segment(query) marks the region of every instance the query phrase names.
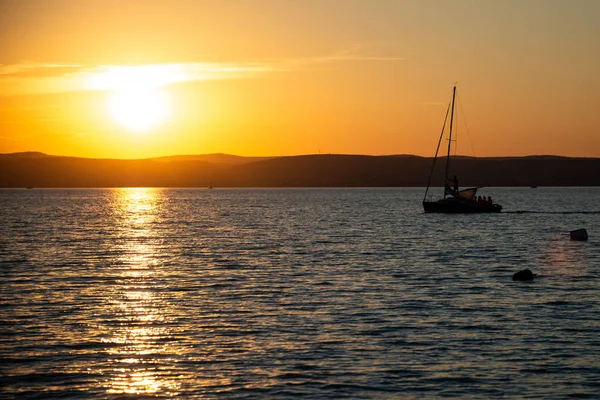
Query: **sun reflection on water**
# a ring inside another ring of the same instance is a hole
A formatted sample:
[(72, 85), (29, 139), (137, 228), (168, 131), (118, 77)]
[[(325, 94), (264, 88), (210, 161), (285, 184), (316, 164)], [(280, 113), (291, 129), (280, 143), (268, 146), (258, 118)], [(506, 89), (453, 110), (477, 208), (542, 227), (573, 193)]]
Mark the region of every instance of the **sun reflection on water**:
[(169, 302), (160, 292), (160, 265), (156, 256), (160, 254), (160, 239), (151, 225), (160, 218), (161, 208), (161, 189), (133, 188), (114, 190), (113, 212), (119, 231), (119, 241), (114, 245), (119, 251), (119, 257), (113, 268), (113, 273), (116, 277), (116, 284), (110, 288), (110, 300), (106, 310), (111, 315), (109, 333), (104, 341), (107, 345), (108, 361), (112, 368), (106, 371), (108, 381), (106, 390), (108, 394), (149, 395), (160, 393), (176, 395), (181, 384), (158, 366), (166, 362), (172, 365), (176, 361), (169, 356), (178, 353), (170, 341), (173, 335), (169, 326)]

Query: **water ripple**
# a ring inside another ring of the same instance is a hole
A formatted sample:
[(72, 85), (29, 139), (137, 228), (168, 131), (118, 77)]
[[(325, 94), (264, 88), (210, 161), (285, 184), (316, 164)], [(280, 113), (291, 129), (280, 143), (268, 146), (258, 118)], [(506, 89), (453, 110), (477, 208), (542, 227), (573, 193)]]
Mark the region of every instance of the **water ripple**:
[[(592, 398), (598, 394), (600, 370), (599, 243), (591, 231), (600, 221), (598, 210), (598, 188), (572, 189), (494, 189), (493, 197), (504, 204), (507, 214), (464, 216), (424, 215), (420, 209), (422, 190), (406, 189), (180, 190), (174, 189), (0, 190), (0, 358), (0, 397), (38, 398), (61, 397), (95, 398), (168, 397), (201, 398), (390, 398), (455, 397), (482, 398)], [(510, 279), (515, 270), (530, 268), (539, 275), (533, 283), (514, 282)], [(580, 226), (591, 230), (589, 242), (570, 242), (565, 233)]]

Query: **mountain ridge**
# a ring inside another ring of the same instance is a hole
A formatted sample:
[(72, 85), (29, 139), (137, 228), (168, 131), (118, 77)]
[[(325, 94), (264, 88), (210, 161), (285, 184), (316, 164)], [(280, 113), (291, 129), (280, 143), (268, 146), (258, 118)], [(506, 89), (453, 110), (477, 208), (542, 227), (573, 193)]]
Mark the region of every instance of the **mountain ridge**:
[[(384, 187), (423, 186), (427, 185), (433, 158), (406, 154), (388, 155), (317, 154), (271, 157), (245, 157), (219, 153), (203, 155), (185, 155), (140, 159), (112, 159), (54, 156), (36, 152), (0, 154), (0, 188), (32, 187), (206, 187), (210, 185), (217, 187)], [(520, 157), (476, 157), (460, 156), (452, 158), (450, 175), (458, 175), (461, 186), (600, 186), (600, 158), (569, 157), (549, 155), (533, 155)], [(443, 185), (444, 179), (445, 157), (439, 157), (433, 174), (432, 185), (437, 186)]]

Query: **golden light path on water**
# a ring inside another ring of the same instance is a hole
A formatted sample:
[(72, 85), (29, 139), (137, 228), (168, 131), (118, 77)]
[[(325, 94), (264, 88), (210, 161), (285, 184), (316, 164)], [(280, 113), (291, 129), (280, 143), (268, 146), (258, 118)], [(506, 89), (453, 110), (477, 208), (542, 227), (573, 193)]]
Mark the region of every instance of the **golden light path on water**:
[(117, 317), (117, 323), (106, 343), (111, 345), (108, 350), (110, 364), (117, 365), (109, 374), (107, 393), (111, 394), (138, 395), (150, 395), (160, 392), (164, 394), (177, 395), (180, 384), (177, 379), (156, 368), (156, 364), (167, 361), (173, 363), (168, 357), (177, 351), (170, 340), (173, 334), (168, 326), (169, 318), (169, 302), (161, 296), (157, 286), (157, 258), (159, 242), (151, 225), (155, 222), (160, 211), (161, 189), (135, 188), (115, 190), (114, 214), (120, 220), (119, 227), (122, 231), (119, 235), (120, 259), (117, 265), (120, 285), (116, 285), (109, 302), (106, 306), (109, 312)]
[[(182, 258), (181, 251), (173, 242), (185, 243), (186, 248), (203, 248), (203, 235), (186, 233), (179, 228), (189, 218), (199, 218), (194, 211), (173, 225), (172, 209), (182, 206), (174, 201), (168, 190), (149, 188), (112, 189), (106, 211), (111, 222), (97, 253), (102, 253), (105, 260), (96, 271), (103, 284), (88, 289), (95, 302), (88, 325), (90, 332), (102, 345), (103, 359), (92, 368), (87, 368), (89, 373), (100, 377), (93, 386), (111, 396), (178, 396), (188, 392), (191, 386), (202, 392), (214, 388), (231, 389), (234, 375), (249, 381), (242, 384), (250, 389), (259, 382), (246, 377), (268, 374), (261, 369), (243, 370), (219, 368), (222, 362), (234, 362), (240, 354), (264, 354), (265, 350), (258, 343), (255, 335), (249, 333), (248, 321), (239, 319), (240, 314), (251, 315), (258, 311), (238, 298), (251, 289), (241, 288), (236, 292), (224, 290), (215, 293), (209, 286), (230, 280), (231, 276), (213, 275), (210, 262), (191, 265)], [(200, 219), (212, 219), (211, 212), (205, 209)], [(215, 300), (224, 295), (229, 301)]]

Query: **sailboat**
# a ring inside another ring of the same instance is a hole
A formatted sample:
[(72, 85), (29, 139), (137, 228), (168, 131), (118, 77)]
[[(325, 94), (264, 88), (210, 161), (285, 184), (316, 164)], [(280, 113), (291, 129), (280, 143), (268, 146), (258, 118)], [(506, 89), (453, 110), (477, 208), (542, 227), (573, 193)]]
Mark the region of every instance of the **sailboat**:
[[(455, 110), (456, 86), (453, 89), (451, 105), (447, 111), (442, 130), (432, 165), (428, 183), (423, 200), (423, 205), (425, 213), (497, 213), (502, 210), (502, 206), (498, 204), (493, 204), (491, 200), (485, 201), (478, 201), (476, 196), (477, 190), (482, 187), (473, 187), (460, 190), (458, 184), (458, 180), (455, 175), (452, 180), (449, 177), (449, 171), (451, 155), (452, 132), (453, 128)], [(443, 137), (449, 110), (450, 112), (450, 118), (448, 144), (448, 151), (446, 159), (444, 191), (443, 197), (437, 200), (428, 199), (428, 194), (441, 142)]]

